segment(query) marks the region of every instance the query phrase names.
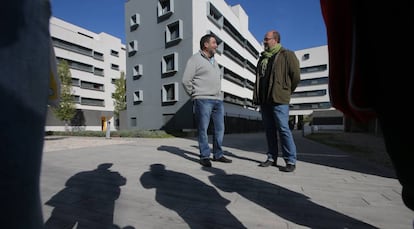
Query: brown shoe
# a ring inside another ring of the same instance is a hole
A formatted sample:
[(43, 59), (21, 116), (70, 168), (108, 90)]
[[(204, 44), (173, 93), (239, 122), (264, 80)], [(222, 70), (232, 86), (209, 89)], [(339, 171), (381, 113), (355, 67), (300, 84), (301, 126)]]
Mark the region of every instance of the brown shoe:
[(203, 166), (206, 167), (211, 167), (212, 165), (209, 158), (203, 158), (205, 159), (200, 159), (199, 163)]
[(227, 158), (223, 156), (217, 159), (213, 158), (213, 161), (221, 162), (226, 163), (231, 163), (232, 161), (232, 160)]
[(296, 166), (293, 164), (288, 164), (284, 167), (280, 168), (280, 171), (287, 172), (292, 172), (294, 171)]

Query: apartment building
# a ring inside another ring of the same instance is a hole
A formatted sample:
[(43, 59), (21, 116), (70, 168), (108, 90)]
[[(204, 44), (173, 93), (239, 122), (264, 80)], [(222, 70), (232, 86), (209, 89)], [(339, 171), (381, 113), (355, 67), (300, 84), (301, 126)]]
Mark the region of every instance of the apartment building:
[[(301, 73), (301, 80), (291, 99), (290, 114), (294, 123), (302, 123), (304, 117), (311, 115), (316, 111), (323, 111), (336, 110), (331, 106), (328, 86), (329, 72), (329, 68), (328, 45), (294, 51), (300, 63)], [(342, 121), (342, 117), (338, 116), (338, 112), (332, 112), (332, 119), (324, 118), (329, 122), (336, 125)]]
[[(77, 112), (69, 127), (72, 130), (91, 130), (95, 131), (106, 130), (108, 123), (111, 131), (115, 129), (115, 121), (113, 116), (114, 107), (112, 95), (115, 90), (114, 80), (120, 78), (121, 72), (126, 72), (125, 65), (125, 45), (121, 43), (121, 39), (103, 32), (98, 34), (64, 21), (53, 16), (50, 21), (50, 29), (55, 53), (58, 61), (66, 60), (69, 64), (72, 80), (73, 97), (76, 104)], [(61, 131), (65, 129), (64, 123), (57, 119), (49, 109), (46, 125), (46, 131)]]
[(301, 80), (296, 91), (292, 96), (290, 114), (295, 121), (295, 123), (300, 123), (304, 116), (311, 115), (313, 126), (320, 130), (335, 130), (361, 132), (370, 132), (376, 134), (381, 134), (382, 132), (377, 119), (370, 120), (369, 122), (360, 122), (344, 115), (342, 112), (332, 107), (330, 100), (329, 89), (328, 85), (329, 79), (329, 67), (328, 46), (326, 45), (295, 51), (295, 52), (300, 62), (301, 72)]
[(157, 129), (176, 130), (195, 129), (191, 99), (185, 92), (181, 84), (183, 72), (187, 61), (190, 56), (199, 51), (199, 39), (206, 34), (214, 34), (218, 39), (218, 52), (215, 57), (219, 64), (223, 75), (222, 88), (224, 94), (226, 126), (227, 131), (243, 128), (243, 132), (249, 129), (261, 128), (260, 119), (260, 114), (252, 103), (252, 95), (255, 78), (255, 67), (260, 53), (263, 49), (261, 45), (248, 30), (248, 17), (240, 5), (230, 6), (223, 0), (162, 0), (148, 1), (130, 0), (125, 3), (126, 51), (127, 116), (127, 125), (129, 129)]

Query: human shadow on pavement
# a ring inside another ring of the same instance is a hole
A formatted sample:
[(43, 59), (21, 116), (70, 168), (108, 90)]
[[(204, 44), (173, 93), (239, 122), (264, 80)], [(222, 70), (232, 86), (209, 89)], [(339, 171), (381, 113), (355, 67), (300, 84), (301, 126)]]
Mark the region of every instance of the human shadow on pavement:
[[(68, 179), (63, 190), (60, 191), (44, 204), (54, 207), (50, 217), (45, 223), (45, 229), (52, 229), (81, 228), (95, 229), (112, 228), (110, 229), (122, 228), (113, 223), (114, 208), (115, 200), (119, 198), (121, 190), (120, 187), (126, 184), (126, 178), (122, 176), (119, 172), (111, 171), (110, 167), (114, 164), (110, 163), (101, 163), (96, 169), (89, 171), (83, 171), (76, 174)], [(135, 227), (127, 226), (123, 229), (132, 229)]]
[(140, 178), (140, 182), (144, 188), (149, 189), (154, 188), (156, 192), (155, 199), (158, 203), (167, 208), (173, 210), (188, 224), (190, 228), (247, 228), (225, 207), (231, 202), (222, 197), (214, 187), (210, 186), (195, 178), (186, 174), (164, 169), (166, 165), (160, 164), (152, 164), (149, 171), (144, 173)]
[(248, 200), (266, 209), (284, 219), (299, 225), (311, 228), (350, 228), (357, 229), (378, 228), (376, 227), (325, 207), (311, 201), (310, 198), (304, 195), (290, 190), (272, 183), (246, 176), (237, 174), (227, 174), (223, 169), (211, 167), (209, 168), (203, 167), (202, 169), (214, 175), (208, 177), (214, 186), (225, 192), (234, 192)]

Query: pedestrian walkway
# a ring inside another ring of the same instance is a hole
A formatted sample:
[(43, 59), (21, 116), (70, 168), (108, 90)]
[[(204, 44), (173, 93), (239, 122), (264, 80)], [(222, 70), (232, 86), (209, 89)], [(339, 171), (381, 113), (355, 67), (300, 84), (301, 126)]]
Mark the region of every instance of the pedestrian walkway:
[[(117, 228), (130, 229), (241, 228), (282, 228), (366, 228), (413, 229), (414, 212), (403, 205), (401, 198), (401, 186), (396, 179), (393, 171), (370, 162), (355, 158), (339, 150), (303, 138), (300, 132), (294, 132), (298, 153), (297, 169), (292, 173), (281, 173), (277, 167), (262, 168), (257, 166), (260, 161), (265, 160), (266, 144), (263, 133), (225, 135), (224, 144), (225, 155), (234, 161), (230, 165), (213, 161), (213, 168), (202, 168), (198, 162), (198, 151), (196, 138), (168, 138), (164, 139), (126, 138), (55, 137), (45, 140), (42, 168), (41, 185), (44, 219), (49, 228)], [(279, 159), (278, 165), (284, 166), (283, 161)]]

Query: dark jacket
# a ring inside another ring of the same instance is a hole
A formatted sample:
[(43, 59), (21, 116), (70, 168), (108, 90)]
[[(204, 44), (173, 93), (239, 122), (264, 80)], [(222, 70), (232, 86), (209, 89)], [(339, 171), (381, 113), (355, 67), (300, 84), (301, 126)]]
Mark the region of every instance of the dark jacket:
[[(258, 105), (263, 104), (289, 104), (290, 102), (291, 95), (295, 90), (300, 80), (300, 70), (299, 61), (294, 52), (287, 49), (282, 48), (279, 52), (269, 59), (269, 61), (266, 72), (265, 77), (260, 76), (262, 57), (259, 59), (256, 72), (256, 80), (253, 93), (253, 103)], [(259, 85), (264, 82), (267, 85)], [(265, 81), (262, 79), (266, 77)]]

